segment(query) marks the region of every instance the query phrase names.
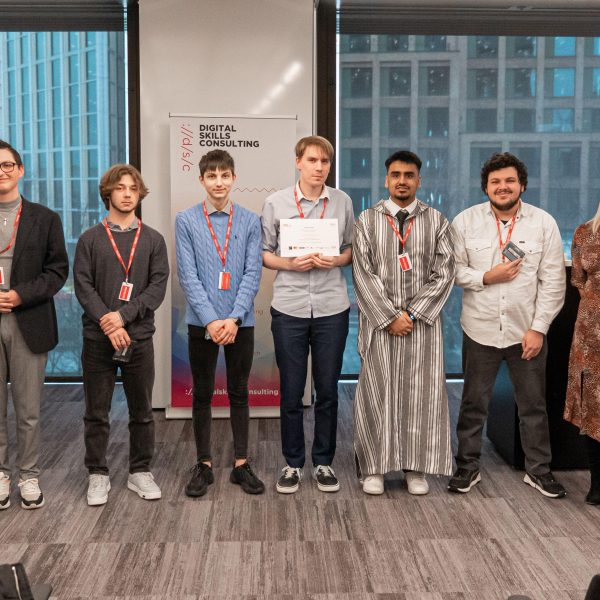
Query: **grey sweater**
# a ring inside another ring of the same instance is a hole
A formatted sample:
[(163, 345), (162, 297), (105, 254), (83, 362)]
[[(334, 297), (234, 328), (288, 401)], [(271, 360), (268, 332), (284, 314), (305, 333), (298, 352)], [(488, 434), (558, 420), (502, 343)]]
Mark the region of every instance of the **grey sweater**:
[[(100, 223), (83, 233), (77, 243), (73, 270), (76, 297), (84, 310), (82, 317), (83, 325), (83, 337), (91, 339), (107, 339), (98, 324), (99, 319), (105, 314), (112, 311), (119, 311), (125, 323), (125, 327), (130, 337), (135, 340), (142, 340), (151, 337), (155, 330), (154, 321), (154, 312), (161, 304), (165, 295), (169, 272), (166, 244), (161, 234), (143, 223), (135, 256), (129, 274), (129, 283), (133, 284), (130, 302), (120, 301), (118, 297), (125, 275), (124, 270), (115, 254), (103, 224)], [(126, 265), (136, 232), (136, 229), (123, 232), (114, 232), (113, 236)]]

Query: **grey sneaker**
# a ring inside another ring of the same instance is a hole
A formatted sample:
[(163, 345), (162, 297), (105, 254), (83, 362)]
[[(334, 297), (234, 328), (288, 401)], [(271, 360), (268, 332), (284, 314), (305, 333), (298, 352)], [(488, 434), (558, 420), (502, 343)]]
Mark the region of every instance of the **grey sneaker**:
[(0, 510), (6, 509), (10, 507), (10, 479), (4, 472), (0, 472)]
[(161, 491), (158, 485), (155, 483), (154, 478), (151, 472), (139, 472), (137, 473), (129, 474), (128, 478), (127, 487), (138, 494), (142, 498), (148, 500), (161, 499)]
[(18, 484), (20, 491), (22, 508), (27, 510), (39, 508), (44, 505), (44, 498), (39, 486), (38, 478), (33, 478), (31, 479), (21, 480)]
[(87, 501), (88, 505), (93, 506), (106, 504), (108, 497), (108, 493), (111, 488), (109, 476), (100, 474), (89, 474), (89, 481), (87, 493)]

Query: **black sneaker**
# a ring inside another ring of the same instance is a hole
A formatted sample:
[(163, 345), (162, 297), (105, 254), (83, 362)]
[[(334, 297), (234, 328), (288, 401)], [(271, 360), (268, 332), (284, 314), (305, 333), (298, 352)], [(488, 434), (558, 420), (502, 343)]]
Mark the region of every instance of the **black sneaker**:
[(525, 474), (524, 478), (524, 482), (536, 489), (543, 495), (550, 498), (562, 498), (566, 496), (566, 490), (560, 483), (556, 481), (552, 473), (550, 471), (542, 475), (538, 476), (528, 473)]
[(314, 467), (313, 474), (314, 479), (317, 481), (318, 490), (325, 492), (337, 492), (340, 488), (339, 482), (333, 470), (330, 466), (318, 465)]
[(242, 490), (246, 493), (251, 494), (259, 494), (263, 493), (265, 488), (263, 483), (253, 472), (248, 462), (246, 462), (241, 465), (233, 468), (230, 475), (230, 482), (241, 486)]
[(458, 468), (448, 483), (448, 490), (452, 492), (462, 493), (466, 493), (470, 491), (472, 487), (481, 481), (481, 478), (479, 470), (471, 470), (463, 468)]
[(299, 484), (302, 477), (302, 469), (287, 466), (282, 469), (282, 474), (278, 480), (276, 486), (277, 492), (287, 494), (295, 493), (299, 488)]
[(199, 462), (191, 470), (192, 472), (192, 476), (185, 488), (185, 495), (192, 497), (199, 497), (205, 495), (209, 485), (214, 483), (214, 475), (211, 466), (203, 462)]

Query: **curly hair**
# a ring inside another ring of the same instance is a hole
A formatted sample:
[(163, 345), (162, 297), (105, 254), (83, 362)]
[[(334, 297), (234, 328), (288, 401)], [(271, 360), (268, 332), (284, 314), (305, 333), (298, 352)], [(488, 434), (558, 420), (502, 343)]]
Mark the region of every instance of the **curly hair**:
[(509, 167), (514, 167), (517, 172), (519, 182), (525, 191), (527, 187), (528, 175), (526, 165), (514, 155), (508, 152), (502, 153), (495, 153), (486, 161), (481, 170), (481, 187), (484, 193), (486, 193), (487, 186), (489, 175), (492, 172), (500, 170)]

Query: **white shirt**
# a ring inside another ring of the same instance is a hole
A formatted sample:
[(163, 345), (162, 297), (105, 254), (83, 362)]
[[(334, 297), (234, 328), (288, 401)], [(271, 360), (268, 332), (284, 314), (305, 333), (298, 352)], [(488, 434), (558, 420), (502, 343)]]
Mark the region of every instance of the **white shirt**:
[(392, 216), (396, 216), (397, 212), (401, 210), (408, 211), (409, 215), (413, 212), (417, 205), (417, 199), (413, 200), (413, 202), (406, 207), (402, 208), (397, 204), (390, 199), (392, 198), (388, 198), (385, 202), (385, 206), (388, 211)]
[[(566, 284), (565, 266), (561, 237), (556, 221), (546, 212), (534, 206), (521, 202), (510, 240), (525, 252), (518, 276), (510, 282), (487, 285), (482, 284), (484, 273), (502, 261), (496, 218), (489, 201), (469, 208), (459, 214), (453, 221), (454, 245), (456, 264), (456, 274), (455, 283), (464, 289), (461, 322), (464, 333), (480, 344), (502, 348), (521, 343), (523, 336), (529, 328), (546, 335), (551, 323), (563, 306)], [(511, 224), (509, 220), (505, 225), (500, 221), (502, 239), (505, 244)]]

